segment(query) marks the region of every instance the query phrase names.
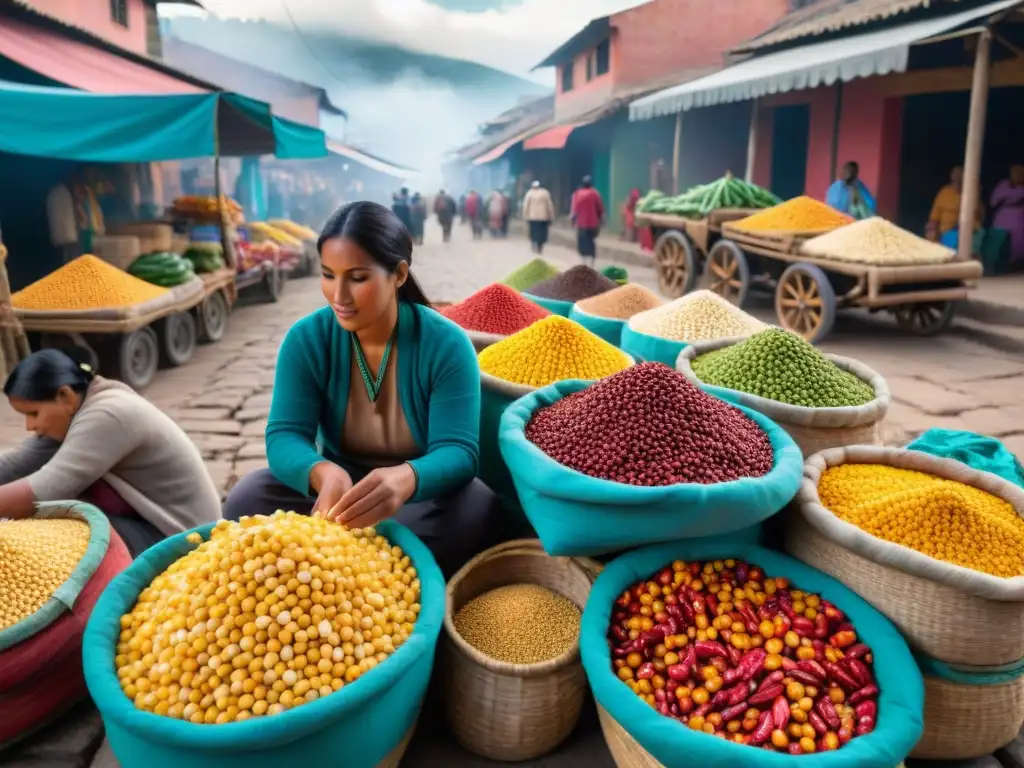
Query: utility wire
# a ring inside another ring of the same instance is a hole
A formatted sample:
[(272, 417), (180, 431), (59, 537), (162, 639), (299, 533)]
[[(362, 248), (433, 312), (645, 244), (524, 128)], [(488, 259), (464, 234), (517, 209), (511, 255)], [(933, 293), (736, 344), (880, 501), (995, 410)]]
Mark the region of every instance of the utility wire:
[(297, 23), (287, 3), (287, 0), (280, 0), (280, 4), (286, 15), (296, 35), (306, 50), (323, 68), (329, 75), (341, 85), (345, 85), (344, 80), (335, 73), (332, 69), (316, 52), (307, 40), (300, 27)]

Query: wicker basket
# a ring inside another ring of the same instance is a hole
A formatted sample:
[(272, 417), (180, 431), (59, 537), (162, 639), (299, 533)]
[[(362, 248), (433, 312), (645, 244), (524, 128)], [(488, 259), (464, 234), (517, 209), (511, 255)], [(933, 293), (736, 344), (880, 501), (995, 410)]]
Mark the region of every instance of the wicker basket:
[(615, 763), (618, 768), (665, 768), (665, 766), (648, 753), (606, 710), (598, 706), (598, 715), (605, 741)]
[[(1001, 579), (943, 563), (911, 550), (882, 541), (841, 520), (821, 506), (816, 487), (822, 472), (828, 467), (851, 462), (885, 464), (920, 471), (973, 485), (1010, 501), (1020, 513), (1024, 511), (1024, 492), (996, 476), (969, 468), (958, 462), (904, 449), (854, 446), (843, 449), (833, 449), (811, 456), (805, 464), (805, 481), (797, 499), (798, 510), (789, 524), (785, 549), (798, 559), (840, 580), (886, 615), (897, 626), (912, 647), (930, 657), (946, 663), (987, 667), (1010, 664), (1024, 658), (1024, 607), (1019, 596), (1011, 595), (1014, 579)], [(1002, 596), (991, 592), (1002, 587), (1008, 592)], [(983, 589), (994, 582), (987, 595)]]
[(555, 659), (532, 665), (519, 665), (498, 661), (478, 652), (456, 633), (453, 615), (468, 601), (491, 589), (518, 583), (538, 584), (568, 598), (583, 610), (597, 567), (590, 561), (548, 556), (542, 550), (539, 541), (532, 539), (509, 542), (486, 551), (467, 563), (448, 583), (444, 636), (441, 651), (441, 691), (445, 716), (458, 741), (468, 750), (486, 758), (504, 761), (520, 761), (535, 758), (552, 751), (570, 735), (577, 723), (589, 687), (581, 664), (578, 643)]
[(1024, 721), (1024, 677), (999, 685), (965, 685), (925, 675), (924, 735), (911, 754), (913, 758), (951, 760), (965, 760), (988, 755), (1014, 740)]
[(96, 256), (108, 263), (120, 269), (125, 270), (142, 254), (140, 238), (134, 235), (108, 235), (93, 237), (93, 250)]

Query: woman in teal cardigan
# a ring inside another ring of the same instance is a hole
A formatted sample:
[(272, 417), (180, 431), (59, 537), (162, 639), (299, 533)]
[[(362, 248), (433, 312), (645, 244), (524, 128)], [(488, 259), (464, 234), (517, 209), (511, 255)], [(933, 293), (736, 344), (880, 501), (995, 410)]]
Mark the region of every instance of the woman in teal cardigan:
[(323, 293), (328, 305), (299, 320), (286, 335), (279, 352), (271, 406), (265, 437), (269, 469), (259, 470), (240, 480), (226, 499), (224, 515), (228, 520), (282, 510), (318, 514), (351, 527), (367, 527), (389, 518), (409, 526), (432, 550), (444, 572), (450, 574), (475, 553), (501, 539), (501, 509), (498, 498), (475, 477), (479, 451), (480, 382), (476, 354), (465, 332), (433, 310), (409, 271), (413, 244), (409, 232), (391, 211), (372, 202), (346, 204), (329, 219), (319, 239)]

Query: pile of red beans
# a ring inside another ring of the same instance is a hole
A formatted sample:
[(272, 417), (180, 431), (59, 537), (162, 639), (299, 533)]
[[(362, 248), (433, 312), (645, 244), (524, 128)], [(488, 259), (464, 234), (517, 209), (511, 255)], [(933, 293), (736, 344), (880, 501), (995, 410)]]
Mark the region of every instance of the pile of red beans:
[(644, 363), (629, 368), (534, 413), (525, 430), (525, 437), (558, 463), (593, 477), (639, 486), (663, 486), (684, 483), (712, 484), (768, 474), (774, 465), (774, 454), (768, 435), (739, 409), (698, 389), (682, 375), (661, 363)]
[(784, 578), (768, 578), (758, 566), (731, 559), (704, 563), (677, 561), (624, 592), (614, 604), (609, 636), (615, 673), (631, 690), (659, 712), (694, 730), (734, 742), (796, 755), (838, 749), (853, 738), (870, 733), (877, 722), (879, 690), (872, 671), (872, 649), (858, 641), (855, 629), (838, 608), (816, 595), (797, 590)]

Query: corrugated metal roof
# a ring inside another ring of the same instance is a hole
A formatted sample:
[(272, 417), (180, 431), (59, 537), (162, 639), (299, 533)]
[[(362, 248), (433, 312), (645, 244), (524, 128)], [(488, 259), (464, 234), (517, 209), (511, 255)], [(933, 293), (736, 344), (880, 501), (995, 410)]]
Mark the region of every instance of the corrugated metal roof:
[(965, 0), (819, 0), (813, 4), (790, 13), (764, 33), (743, 43), (732, 50), (733, 54), (757, 50), (805, 38), (818, 36), (889, 19), (913, 11), (955, 4), (965, 4)]

